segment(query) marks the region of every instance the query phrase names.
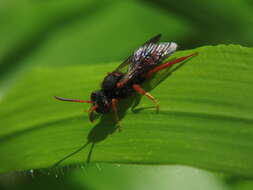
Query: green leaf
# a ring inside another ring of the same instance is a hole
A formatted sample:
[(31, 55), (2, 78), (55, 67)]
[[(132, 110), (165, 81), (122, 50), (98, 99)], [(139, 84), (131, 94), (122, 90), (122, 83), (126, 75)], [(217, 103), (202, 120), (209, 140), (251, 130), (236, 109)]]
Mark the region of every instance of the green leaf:
[(22, 2), (16, 0), (12, 1), (6, 1), (0, 8), (0, 16), (1, 20), (0, 27), (1, 25), (0, 38), (1, 42), (0, 47), (0, 62), (1, 74), (3, 71), (3, 69), (8, 69), (18, 62), (23, 59), (36, 49), (53, 33), (59, 29), (77, 20), (82, 16), (87, 16), (98, 4), (93, 0), (89, 0), (83, 1), (79, 0), (75, 1), (64, 0), (60, 2), (52, 2), (50, 1), (41, 3), (39, 2), (31, 2), (26, 0)]
[[(97, 2), (93, 0), (85, 1), (72, 1), (66, 0), (61, 2), (60, 6), (56, 3), (44, 2), (43, 7), (36, 3), (29, 6), (24, 6), (21, 12), (13, 11), (13, 17), (22, 19), (22, 21), (18, 21), (14, 19), (13, 23), (6, 22), (7, 26), (0, 23), (0, 27), (6, 28), (6, 32), (0, 31), (0, 69), (0, 95), (9, 90), (23, 72), (32, 66), (51, 65), (58, 66), (79, 64), (86, 64), (117, 61), (126, 58), (133, 49), (139, 46), (153, 36), (159, 33), (163, 34), (162, 41), (178, 41), (185, 39), (185, 36), (194, 32), (190, 26), (180, 17), (162, 11), (153, 6), (148, 5), (135, 1), (106, 1), (105, 5), (101, 1)], [(150, 27), (150, 20), (156, 20)], [(21, 24), (24, 29), (19, 28), (17, 22)], [(29, 23), (27, 18), (33, 19)], [(58, 17), (53, 17), (55, 13)], [(10, 31), (15, 31), (13, 35)], [(12, 10), (17, 10), (13, 7)]]
[[(83, 163), (88, 159), (93, 162), (129, 163), (148, 164), (180, 164), (249, 177), (253, 177), (252, 142), (253, 132), (252, 93), (253, 70), (252, 66), (253, 56), (253, 49), (234, 45), (225, 46), (221, 45), (212, 47), (204, 47), (189, 51), (176, 52), (171, 59), (194, 52), (199, 52), (199, 55), (188, 60), (179, 68), (175, 67), (159, 74), (150, 83), (168, 75), (168, 77), (151, 92), (160, 102), (161, 108), (158, 114), (152, 109), (138, 109), (134, 112), (128, 109), (122, 120), (123, 131), (118, 134), (113, 125), (113, 117), (109, 114), (105, 114), (94, 124), (89, 123), (87, 114), (82, 111), (88, 109), (90, 105), (65, 102), (59, 102), (52, 98), (55, 95), (72, 98), (88, 99), (92, 91), (98, 89), (101, 81), (105, 75), (120, 63), (95, 64), (67, 67), (37, 67), (24, 77), (19, 83), (3, 100), (0, 105), (0, 114), (1, 124), (0, 137), (1, 163), (0, 172), (49, 167), (68, 154), (79, 148), (89, 141), (88, 147), (66, 160), (61, 164), (70, 164)], [(132, 98), (120, 102), (120, 109), (122, 113), (129, 106)], [(144, 97), (138, 107), (152, 106), (151, 102)]]
[[(194, 25), (195, 33), (192, 35), (188, 35), (187, 38), (189, 46), (192, 47), (209, 44), (218, 44), (222, 43), (229, 44), (239, 44), (247, 46), (252, 46), (253, 41), (251, 37), (253, 31), (252, 22), (253, 24), (252, 10), (252, 3), (247, 2), (248, 0), (237, 1), (223, 0), (224, 1), (216, 0), (209, 1), (193, 0), (184, 0), (180, 1), (180, 6), (177, 0), (156, 0), (158, 1), (149, 0), (150, 3), (160, 7), (168, 12), (184, 17), (193, 27)], [(184, 47), (186, 44), (184, 41)]]
[[(75, 184), (79, 187), (87, 188), (96, 190), (109, 189), (113, 190), (120, 189), (124, 190), (135, 189), (145, 189), (149, 190), (154, 189), (158, 189), (162, 190), (169, 189), (192, 190), (200, 189), (211, 190), (228, 190), (224, 184), (221, 177), (217, 176), (212, 173), (198, 169), (189, 167), (177, 166), (147, 166), (133, 165), (99, 164), (93, 165), (91, 164), (86, 167), (83, 167), (73, 170), (64, 181), (68, 181), (68, 184)], [(183, 179), (184, 183), (181, 183)]]

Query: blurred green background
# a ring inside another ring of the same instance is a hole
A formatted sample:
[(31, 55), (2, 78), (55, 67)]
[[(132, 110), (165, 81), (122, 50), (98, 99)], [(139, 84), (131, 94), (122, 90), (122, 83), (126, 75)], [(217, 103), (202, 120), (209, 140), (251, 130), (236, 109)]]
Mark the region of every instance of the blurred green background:
[(252, 46), (253, 42), (252, 35), (253, 29), (252, 2), (248, 0), (233, 1), (227, 0), (210, 0), (206, 1), (196, 0), (183, 0), (179, 1), (175, 0), (122, 1), (104, 0), (99, 1), (91, 0), (75, 0), (47, 1), (25, 0), (21, 1), (13, 0), (2, 0), (0, 6), (0, 89), (2, 94), (6, 91), (17, 78), (18, 74), (31, 66), (46, 65), (60, 65), (99, 63), (103, 62), (123, 60), (135, 48), (152, 36), (158, 33), (163, 33), (162, 41), (176, 41), (179, 45), (180, 49), (187, 49), (205, 45), (226, 44), (240, 44), (246, 46)]
[[(79, 64), (102, 63), (124, 60), (132, 50), (157, 33), (163, 33), (162, 41), (176, 41), (181, 49), (188, 49), (206, 45), (225, 44), (238, 44), (251, 47), (253, 43), (253, 15), (252, 11), (253, 5), (252, 0), (156, 0), (123, 1), (105, 0), (98, 1), (92, 0), (71, 0), (51, 1), (25, 0), (21, 1), (13, 0), (1, 0), (0, 5), (0, 98), (9, 91), (18, 79), (24, 75), (33, 66), (57, 66)], [(121, 166), (105, 164), (82, 166), (74, 168), (65, 168), (60, 171), (32, 171), (20, 173), (13, 173), (0, 176), (0, 188), (7, 189), (126, 189), (196, 189), (216, 189), (220, 190), (227, 189), (253, 189), (253, 183), (249, 180), (239, 179), (234, 176), (229, 176), (214, 174), (204, 171), (187, 167), (175, 166)]]

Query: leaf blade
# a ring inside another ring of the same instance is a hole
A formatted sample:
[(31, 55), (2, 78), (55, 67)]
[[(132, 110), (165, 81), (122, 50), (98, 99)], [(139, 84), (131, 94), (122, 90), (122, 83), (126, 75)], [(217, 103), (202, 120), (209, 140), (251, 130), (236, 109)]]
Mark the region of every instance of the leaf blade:
[[(62, 102), (56, 102), (53, 98), (54, 94), (71, 98), (89, 97), (89, 93), (97, 88), (103, 76), (107, 71), (116, 67), (115, 63), (107, 64), (106, 72), (103, 64), (82, 67), (82, 66), (55, 68), (37, 68), (24, 79), (3, 101), (0, 108), (1, 126), (0, 139), (0, 148), (4, 154), (0, 159), (4, 163), (12, 163), (1, 165), (1, 172), (34, 168), (48, 167), (69, 153), (80, 147), (96, 135), (96, 144), (91, 156), (91, 161), (96, 162), (130, 163), (147, 164), (180, 164), (249, 177), (253, 176), (252, 169), (253, 163), (251, 156), (253, 131), (252, 126), (253, 121), (251, 95), (253, 90), (252, 85), (253, 80), (251, 63), (253, 59), (252, 49), (238, 46), (222, 46), (204, 47), (191, 51), (176, 52), (175, 57), (188, 54), (188, 52), (200, 52), (199, 56), (190, 60), (179, 69), (174, 72), (156, 88), (151, 92), (161, 103), (161, 111), (157, 115), (153, 110), (145, 109), (135, 113), (128, 111), (122, 122), (124, 127), (123, 132), (110, 135), (113, 131), (113, 127), (104, 125), (110, 123), (110, 116), (106, 116), (106, 122), (95, 126), (89, 123), (87, 117), (81, 110), (88, 107), (81, 104), (74, 104)], [(91, 146), (64, 162), (69, 164), (85, 162), (89, 154)], [(148, 106), (152, 104), (147, 100), (143, 98), (139, 106)]]

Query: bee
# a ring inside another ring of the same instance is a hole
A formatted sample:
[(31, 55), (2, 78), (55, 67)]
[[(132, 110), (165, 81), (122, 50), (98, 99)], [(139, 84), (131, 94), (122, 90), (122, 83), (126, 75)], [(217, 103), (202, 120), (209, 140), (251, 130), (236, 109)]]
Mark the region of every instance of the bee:
[(157, 101), (154, 96), (153, 96), (142, 88), (142, 84), (147, 80), (151, 78), (154, 74), (175, 64), (183, 61), (198, 54), (195, 53), (185, 56), (163, 63), (164, 60), (173, 54), (176, 50), (178, 46), (175, 42), (159, 42), (161, 35), (160, 33), (149, 40), (136, 50), (124, 61), (113, 71), (105, 76), (102, 82), (100, 90), (95, 91), (91, 93), (90, 100), (86, 101), (86, 100), (71, 99), (54, 96), (57, 100), (74, 102), (85, 103), (89, 103), (92, 105), (88, 112), (89, 112), (89, 119), (92, 123), (94, 120), (94, 112), (104, 114), (112, 111), (114, 114), (116, 125), (120, 126), (120, 121), (117, 106), (120, 100), (127, 98), (136, 93), (143, 95), (150, 99), (154, 104), (158, 112), (159, 109), (159, 105)]

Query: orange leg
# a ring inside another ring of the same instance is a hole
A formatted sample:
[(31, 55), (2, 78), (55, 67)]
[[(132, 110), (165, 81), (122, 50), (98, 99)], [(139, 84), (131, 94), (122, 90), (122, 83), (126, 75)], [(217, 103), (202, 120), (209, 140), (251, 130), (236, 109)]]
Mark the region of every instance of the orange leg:
[(132, 86), (135, 91), (140, 94), (143, 95), (147, 96), (156, 106), (156, 110), (159, 111), (159, 105), (155, 98), (149, 93), (144, 90), (141, 86), (137, 84), (133, 84)]
[(118, 99), (113, 98), (112, 101), (112, 108), (114, 115), (116, 123), (117, 127), (118, 125), (119, 133), (121, 130), (121, 126), (119, 117), (118, 112), (117, 106), (118, 102)]
[(94, 112), (98, 106), (99, 105), (95, 105), (91, 107), (88, 112), (89, 112), (89, 119), (93, 124), (94, 120)]
[(181, 57), (174, 60), (168, 62), (156, 67), (148, 72), (146, 76), (148, 78), (149, 78), (155, 73), (160, 71), (161, 70), (165, 69), (170, 66), (183, 61), (189, 58), (197, 55), (199, 53), (195, 53), (191, 54), (187, 56)]
[(124, 79), (123, 81), (117, 83), (117, 88), (122, 88), (128, 81), (128, 79)]

